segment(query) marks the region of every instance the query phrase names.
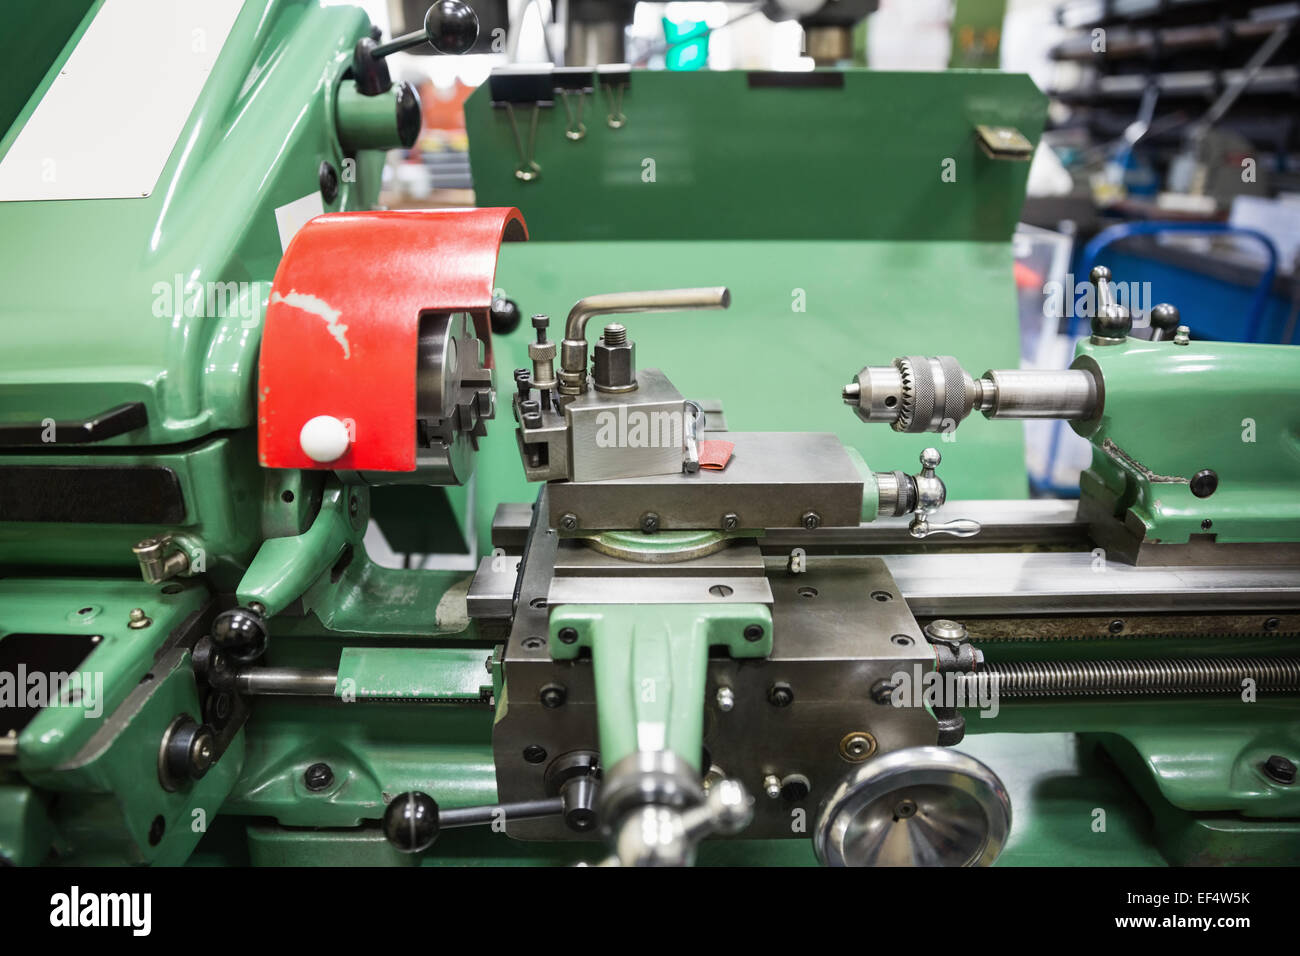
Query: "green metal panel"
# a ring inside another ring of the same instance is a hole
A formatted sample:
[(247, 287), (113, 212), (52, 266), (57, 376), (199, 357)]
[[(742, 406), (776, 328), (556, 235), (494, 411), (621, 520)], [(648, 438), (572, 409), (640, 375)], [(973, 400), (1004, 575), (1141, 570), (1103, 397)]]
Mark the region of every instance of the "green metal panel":
[[(1095, 741), (1066, 732), (992, 733), (966, 739), (958, 748), (984, 762), (1002, 778), (1012, 802), (1013, 826), (997, 866), (1159, 866), (1167, 864), (1152, 841), (1150, 811)], [(968, 727), (979, 720), (968, 717)]]
[[(102, 675), (103, 698), (92, 707), (47, 707), (34, 717), (19, 736), (19, 768), (28, 774), (49, 771), (71, 759), (110, 716), (152, 667), (157, 647), (207, 600), (207, 589), (197, 582), (163, 589), (137, 580), (8, 577), (0, 579), (0, 640), (10, 633), (84, 634), (99, 637), (94, 649), (77, 670)], [(136, 630), (128, 626), (130, 611), (140, 607), (152, 623)]]
[(53, 526), (43, 522), (0, 521), (0, 563), (25, 569), (35, 566), (87, 566), (135, 574), (138, 563), (131, 549), (137, 541), (165, 530), (175, 532), (177, 545), (189, 553), (193, 567), (211, 575), (219, 587), (234, 587), (264, 533), (287, 533), (304, 517), (310, 497), (299, 493), (288, 503), (281, 498), (282, 490), (301, 489), (298, 476), (258, 471), (256, 464), (255, 434), (246, 432), (211, 439), (183, 449), (151, 449), (135, 455), (108, 455), (89, 452), (52, 456), (35, 452), (4, 455), (4, 464), (13, 466), (142, 467), (168, 468), (175, 473), (186, 507), (183, 522), (165, 529), (150, 525), (60, 523)]
[[(698, 768), (702, 749), (704, 689), (710, 647), (722, 646), (735, 658), (763, 658), (772, 652), (772, 623), (769, 609), (757, 604), (679, 605), (575, 605), (558, 606), (549, 617), (549, 649), (555, 660), (575, 660), (583, 647), (590, 649), (596, 687), (601, 760), (609, 768), (636, 750), (669, 750)], [(572, 631), (572, 639), (566, 642), (560, 635)]]
[(22, 785), (0, 784), (0, 865), (37, 865), (45, 861), (55, 840), (55, 830), (44, 802), (32, 789)]
[[(412, 789), (427, 792), (443, 807), (475, 806), (496, 803), (496, 780), (491, 743), (492, 710), (488, 707), (448, 705), (431, 709), (428, 704), (398, 701), (357, 701), (342, 705), (331, 699), (304, 700), (262, 698), (245, 728), (250, 750), (242, 775), (222, 809), (224, 815), (273, 818), (286, 827), (353, 827), (382, 818), (387, 798)], [(334, 783), (320, 792), (307, 789), (304, 778), (305, 769), (317, 762), (329, 764)]]
[[(1121, 345), (1099, 346), (1081, 342), (1075, 366), (1100, 367), (1104, 397), (1101, 419), (1074, 426), (1094, 444), (1093, 464), (1080, 481), (1084, 494), (1112, 504), (1118, 518), (1129, 512), (1144, 527), (1146, 539), (1185, 543), (1190, 535), (1212, 532), (1219, 542), (1300, 542), (1300, 497), (1294, 492), (1300, 480), (1300, 416), (1293, 396), (1300, 377), (1300, 349), (1288, 346), (1194, 341), (1187, 346), (1130, 339)], [(1218, 488), (1210, 497), (1196, 498), (1187, 481), (1204, 468), (1218, 473)], [(1106, 454), (1100, 446), (1112, 442), (1119, 454)]]
[[(747, 72), (634, 72), (622, 106), (628, 123), (617, 131), (604, 123), (605, 101), (588, 103), (587, 136), (579, 142), (566, 140), (563, 108), (540, 110), (534, 158), (543, 171), (536, 181), (524, 184), (512, 173), (519, 160), (506, 110), (492, 108), (486, 83), (467, 100), (466, 120), (477, 201), (483, 206), (514, 205), (525, 211), (532, 235), (542, 240), (719, 239), (835, 239), (1008, 241), (1022, 203), (1029, 164), (989, 159), (980, 149), (973, 130), (976, 124), (1014, 126), (1035, 143), (1044, 125), (1047, 100), (1027, 76), (989, 72), (897, 73), (850, 70), (829, 75), (843, 80), (842, 88), (750, 88)], [(526, 140), (529, 108), (515, 107), (516, 117)]]
[(279, 613), (291, 602), (302, 596), (306, 610), (314, 609), (315, 601), (305, 593), (331, 569), (347, 547), (358, 543), (365, 528), (364, 492), (345, 488), (331, 477), (324, 492), (320, 509), (310, 527), (300, 535), (267, 538), (262, 544), (238, 586), (237, 596), (242, 604), (259, 603), (272, 615)]
[[(1052, 733), (993, 733), (966, 740), (961, 747), (991, 766), (1004, 780), (1013, 801), (1014, 826), (998, 866), (1160, 866), (1167, 862), (1154, 843), (1157, 827), (1194, 827), (1218, 833), (1232, 827), (1229, 820), (1206, 821), (1184, 816), (1160, 816), (1153, 827), (1152, 814), (1095, 739)], [(236, 817), (222, 817), (199, 847), (193, 862), (246, 862), (244, 843), (262, 842), (258, 858), (283, 864), (345, 863), (350, 859), (379, 860), (370, 854), (381, 854), (376, 831), (352, 833), (354, 856), (347, 852), (348, 835), (328, 830), (251, 828), (245, 841), (245, 828)], [(485, 828), (446, 831), (419, 861), (424, 866), (501, 865), (555, 865), (579, 861), (596, 862), (608, 854), (599, 843), (538, 844), (515, 841)], [(816, 864), (810, 838), (773, 841), (717, 839), (703, 842), (696, 863), (706, 866), (811, 866)], [(1095, 810), (1105, 810), (1105, 829), (1094, 829)], [(1284, 825), (1265, 822), (1258, 831), (1279, 833)]]
[(299, 832), (262, 825), (249, 825), (246, 830), (251, 864), (257, 866), (317, 866), (340, 867), (412, 866), (419, 865), (420, 856), (402, 853), (390, 844), (378, 828), (365, 828), (313, 831), (309, 837)]
[[(1152, 818), (1151, 838), (1169, 863), (1181, 866), (1268, 865), (1294, 866), (1300, 863), (1300, 820), (1281, 818), (1254, 818), (1229, 812), (1189, 812), (1165, 800), (1166, 787), (1163, 779), (1153, 778), (1149, 772), (1152, 758), (1140, 743), (1136, 747), (1121, 737), (1096, 737), (1097, 744), (1145, 801)], [(1193, 786), (1208, 782), (1195, 769), (1189, 755), (1182, 755), (1181, 769), (1192, 768)], [(1259, 777), (1258, 765), (1241, 768), (1254, 777)], [(1176, 765), (1168, 768), (1174, 774), (1181, 768)]]
[[(59, 791), (57, 828), (60, 844), (74, 848), (67, 861), (83, 865), (121, 864), (128, 861), (178, 866), (187, 859), (239, 775), (244, 761), (244, 735), (238, 732), (220, 759), (202, 778), (170, 792), (158, 785), (158, 755), (162, 732), (178, 714), (200, 714), (196, 685), (188, 654), (182, 654), (166, 672), (155, 669), (134, 691), (144, 701), (127, 715), (114, 715), (115, 728), (96, 738), (77, 754), (75, 761), (50, 772), (26, 772), (31, 784)], [(20, 737), (20, 756), (24, 742)]]
[(476, 702), (490, 700), (493, 690), (492, 674), (487, 665), (492, 656), (489, 648), (364, 648), (350, 647), (344, 649), (340, 657), (335, 696), (345, 700), (422, 700), (442, 702)]
[[(0, 203), (0, 273), (6, 292), (0, 314), (6, 328), (6, 348), (0, 352), (0, 405), (5, 422), (80, 419), (127, 401), (144, 401), (150, 414), (148, 427), (105, 443), (121, 447), (183, 442), (218, 429), (244, 427), (254, 422), (253, 383), (262, 311), (282, 252), (274, 209), (318, 191), (318, 166), (325, 159), (340, 170), (345, 157), (335, 132), (335, 87), (368, 20), (359, 8), (272, 0), (245, 4), (151, 197), (132, 199)], [(376, 164), (361, 161), (354, 183), (343, 177), (338, 198), (325, 211), (372, 206), (379, 187)], [(56, 69), (52, 68), (0, 145), (3, 154), (38, 102)], [(215, 288), (209, 301), (209, 282), (236, 283), (233, 290)]]
[(1137, 755), (1130, 778), (1146, 780), (1164, 803), (1181, 810), (1198, 813), (1234, 813), (1253, 818), (1283, 818), (1300, 815), (1300, 795), (1295, 788), (1269, 782), (1258, 769), (1270, 754), (1300, 751), (1300, 701), (1286, 695), (1265, 695), (1248, 702), (1230, 695), (1225, 698), (1126, 699), (1057, 701), (1003, 701), (996, 716), (983, 716), (977, 711), (966, 712), (968, 733), (1032, 733), (1073, 731), (1124, 739)]

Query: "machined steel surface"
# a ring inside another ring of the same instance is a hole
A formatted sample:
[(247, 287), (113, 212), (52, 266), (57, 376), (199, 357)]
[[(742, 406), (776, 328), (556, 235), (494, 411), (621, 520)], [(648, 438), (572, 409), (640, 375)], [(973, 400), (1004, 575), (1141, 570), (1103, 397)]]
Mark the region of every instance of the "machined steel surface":
[(334, 697), (338, 674), (336, 669), (316, 668), (259, 667), (242, 668), (235, 676), (235, 688), (242, 694), (252, 695), (317, 696)]
[[(594, 539), (563, 539), (558, 547), (554, 566), (556, 576), (638, 577), (653, 574), (697, 577), (764, 575), (764, 561), (755, 539), (726, 538), (719, 535), (719, 548), (691, 548), (674, 560), (651, 550), (643, 554), (613, 549)], [(644, 535), (650, 542), (662, 535)]]
[(496, 506), (491, 525), (491, 543), (493, 548), (514, 553), (522, 552), (527, 539), (528, 530), (532, 521), (534, 504), (530, 502), (502, 502)]
[[(1071, 641), (1100, 639), (1169, 638), (1253, 639), (1263, 637), (1283, 642), (1300, 635), (1300, 612), (1278, 612), (1260, 607), (1251, 612), (1219, 613), (1207, 611), (1187, 613), (1167, 612), (1117, 612), (1084, 614), (1055, 613), (1049, 608), (1042, 608), (1039, 613), (1028, 615), (963, 616), (962, 623), (967, 627), (971, 640), (977, 643), (1022, 643)], [(923, 614), (919, 620), (924, 624), (926, 620)]]
[(771, 604), (772, 594), (765, 577), (685, 576), (672, 577), (585, 576), (553, 578), (546, 598), (548, 605), (573, 604), (625, 604), (642, 605), (720, 603), (743, 604)]
[(509, 618), (512, 609), (520, 559), (516, 556), (494, 554), (482, 558), (470, 586), (467, 598), (467, 612), (472, 619), (492, 619)]
[(599, 390), (588, 392), (564, 404), (564, 414), (568, 427), (570, 467), (569, 478), (576, 482), (675, 473), (682, 469), (686, 411), (684, 398), (661, 370), (643, 369), (637, 376), (635, 388), (630, 391), (613, 392)]
[(592, 364), (592, 381), (598, 391), (617, 393), (630, 391), (637, 388), (635, 356), (635, 343), (628, 339), (626, 328), (617, 322), (606, 326), (594, 349)]
[(566, 604), (671, 604), (754, 603), (768, 605), (772, 604), (772, 592), (764, 573), (764, 560), (753, 539), (733, 541), (728, 547), (697, 557), (672, 562), (622, 557), (595, 549), (589, 541), (560, 539), (552, 565), (553, 574), (546, 597), (548, 607)]
[[(756, 540), (765, 555), (784, 564), (796, 547), (808, 555), (881, 553), (917, 617), (1003, 614), (1010, 617), (1122, 612), (1237, 613), (1248, 615), (1271, 610), (1279, 614), (1300, 609), (1300, 565), (1281, 564), (1260, 567), (1176, 566), (1135, 566), (1111, 559), (1089, 546), (1086, 527), (1073, 503), (1053, 500), (999, 501), (949, 501), (945, 507), (952, 514), (979, 520), (983, 530), (972, 539), (928, 539), (922, 553), (907, 532), (907, 517), (885, 518), (847, 528), (821, 528), (813, 532), (795, 528), (770, 530)], [(532, 512), (528, 505), (501, 505), (493, 525), (493, 544), (513, 550), (520, 547)], [(1243, 624), (1237, 629), (1247, 634), (1260, 628)], [(1009, 551), (1027, 545), (1038, 550)]]
[(1113, 611), (1215, 611), (1268, 609), (1277, 610), (1300, 608), (1300, 567), (1136, 567), (1109, 560), (1094, 552), (982, 553), (891, 554), (884, 559), (916, 616), (959, 617), (964, 614), (992, 614), (1073, 613)]
[(434, 484), (462, 484), (472, 470), (472, 454), (496, 411), (491, 368), (484, 368), (484, 346), (476, 336), (472, 317), (463, 311), (445, 314), (433, 313), (421, 316), (418, 328), (416, 392), (417, 419), (424, 423), (417, 433), (417, 467), (413, 477), (404, 475), (402, 480)]
[(601, 481), (556, 483), (549, 488), (549, 527), (558, 528), (564, 514), (576, 515), (576, 531), (636, 528), (647, 513), (657, 514), (660, 529), (720, 529), (725, 515), (736, 515), (736, 527), (753, 529), (800, 527), (809, 512), (819, 515), (819, 528), (859, 526), (863, 497), (863, 477), (838, 438), (830, 433), (732, 432), (717, 436), (735, 444), (732, 458), (724, 470), (703, 469), (694, 473), (680, 472), (680, 453), (676, 473)]
[[(1043, 499), (1019, 501), (1003, 500), (950, 500), (944, 505), (948, 513), (980, 522), (981, 534), (971, 539), (939, 539), (926, 542), (927, 552), (942, 548), (966, 551), (1025, 545), (1079, 550), (1088, 547), (1087, 526), (1078, 516), (1075, 502)], [(766, 553), (800, 547), (811, 553), (826, 551), (886, 552), (903, 546), (915, 551), (917, 544), (908, 532), (909, 517), (882, 517), (850, 527), (821, 527), (812, 533), (802, 528), (768, 529), (758, 542)], [(507, 502), (498, 505), (492, 521), (492, 545), (512, 553), (522, 551), (533, 512), (532, 504)]]
[(1055, 419), (1078, 420), (1094, 417), (1098, 407), (1099, 391), (1096, 379), (1090, 372), (1080, 369), (1042, 370), (1010, 369), (987, 371), (982, 378), (984, 386), (980, 409), (989, 419)]
[(633, 388), (621, 391), (588, 391), (547, 408), (539, 405), (525, 416), (527, 398), (516, 399), (516, 414), (521, 426), (517, 433), (524, 470), (529, 481), (584, 481), (674, 473), (682, 469), (687, 402), (660, 369), (642, 369)]

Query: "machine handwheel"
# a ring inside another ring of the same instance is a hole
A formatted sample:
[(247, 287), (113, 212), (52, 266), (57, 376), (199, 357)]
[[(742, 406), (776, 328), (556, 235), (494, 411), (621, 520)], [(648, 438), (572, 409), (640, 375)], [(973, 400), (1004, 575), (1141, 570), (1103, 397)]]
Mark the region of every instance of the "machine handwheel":
[(819, 861), (828, 866), (988, 866), (1001, 852), (1011, 825), (1010, 801), (1000, 779), (983, 763), (963, 753), (935, 746), (921, 746), (894, 751), (873, 759), (850, 774), (824, 802), (814, 834), (814, 844)]

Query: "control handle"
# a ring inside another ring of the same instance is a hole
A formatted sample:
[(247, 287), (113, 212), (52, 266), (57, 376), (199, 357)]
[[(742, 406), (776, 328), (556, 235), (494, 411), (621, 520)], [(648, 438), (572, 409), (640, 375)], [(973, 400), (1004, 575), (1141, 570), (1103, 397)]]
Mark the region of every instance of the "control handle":
[(460, 55), (468, 52), (478, 40), (479, 24), (477, 15), (469, 4), (460, 0), (438, 0), (426, 12), (422, 29), (404, 35), (376, 45), (370, 52), (373, 57), (382, 58), (394, 53), (414, 48), (427, 41), (439, 54)]

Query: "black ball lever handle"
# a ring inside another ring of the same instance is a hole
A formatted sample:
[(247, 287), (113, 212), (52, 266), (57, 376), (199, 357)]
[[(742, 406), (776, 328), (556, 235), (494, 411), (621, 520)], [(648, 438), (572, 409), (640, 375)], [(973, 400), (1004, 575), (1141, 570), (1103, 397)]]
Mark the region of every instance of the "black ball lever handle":
[(438, 0), (427, 10), (422, 31), (418, 30), (376, 45), (371, 51), (372, 57), (381, 58), (393, 53), (413, 48), (427, 41), (439, 54), (459, 55), (468, 52), (477, 41), (479, 33), (479, 20), (471, 5), (461, 0)]

